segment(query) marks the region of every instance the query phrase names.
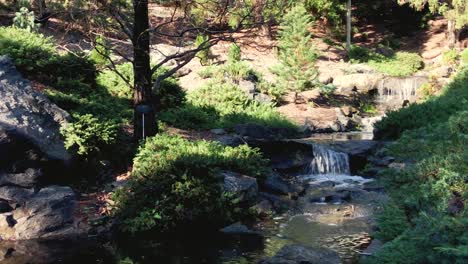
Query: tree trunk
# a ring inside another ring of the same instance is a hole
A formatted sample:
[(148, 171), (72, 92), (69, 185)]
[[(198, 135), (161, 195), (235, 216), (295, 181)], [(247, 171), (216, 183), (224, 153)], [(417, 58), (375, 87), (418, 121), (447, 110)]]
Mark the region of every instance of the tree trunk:
[(352, 32), (351, 23), (352, 16), (351, 11), (352, 13), (351, 6), (351, 0), (348, 0), (347, 3), (347, 10), (346, 29), (346, 48), (347, 52), (349, 52), (351, 47), (351, 30)]
[(134, 60), (133, 64), (134, 76), (134, 137), (137, 139), (142, 139), (150, 136), (154, 136), (157, 132), (157, 126), (152, 99), (152, 83), (151, 78), (150, 55), (149, 56), (150, 48), (149, 22), (148, 11), (148, 0), (133, 0), (134, 14), (134, 21), (133, 36)]
[(448, 19), (447, 34), (447, 43), (449, 48), (451, 49), (455, 48), (458, 39), (457, 35), (457, 31), (456, 28), (455, 21), (451, 19)]

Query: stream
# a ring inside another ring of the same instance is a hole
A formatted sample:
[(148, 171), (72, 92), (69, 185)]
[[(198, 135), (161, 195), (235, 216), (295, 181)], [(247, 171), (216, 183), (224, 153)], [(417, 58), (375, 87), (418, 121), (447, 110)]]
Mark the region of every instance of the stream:
[(310, 142), (313, 158), (300, 175), (294, 175), (294, 180), (304, 191), (294, 199), (293, 204), (286, 212), (274, 216), (269, 220), (258, 223), (252, 228), (262, 234), (238, 235), (226, 235), (218, 233), (190, 238), (182, 237), (168, 242), (133, 239), (129, 240), (102, 241), (95, 239), (72, 241), (50, 241), (0, 242), (0, 262), (10, 264), (36, 263), (40, 264), (51, 263), (141, 263), (194, 264), (198, 263), (233, 264), (255, 263), (263, 258), (272, 256), (285, 245), (298, 244), (314, 247), (325, 247), (338, 252), (343, 263), (357, 263), (361, 253), (371, 242), (370, 234), (374, 226), (373, 214), (386, 199), (385, 194), (366, 187), (374, 180), (351, 174), (350, 155), (333, 150), (328, 145), (330, 141), (371, 140), (371, 135), (343, 133), (330, 135), (318, 135), (303, 140)]

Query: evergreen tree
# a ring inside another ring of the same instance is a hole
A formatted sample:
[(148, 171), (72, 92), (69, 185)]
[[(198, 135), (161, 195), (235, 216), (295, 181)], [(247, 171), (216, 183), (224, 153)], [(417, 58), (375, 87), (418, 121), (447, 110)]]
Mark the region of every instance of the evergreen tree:
[(317, 53), (311, 42), (311, 35), (309, 30), (312, 25), (310, 16), (307, 12), (303, 5), (296, 5), (285, 15), (280, 27), (278, 48), (280, 64), (274, 71), (279, 76), (278, 84), (282, 89), (294, 91), (297, 98), (297, 93), (313, 87), (313, 83), (317, 76), (317, 71), (314, 65), (317, 58)]

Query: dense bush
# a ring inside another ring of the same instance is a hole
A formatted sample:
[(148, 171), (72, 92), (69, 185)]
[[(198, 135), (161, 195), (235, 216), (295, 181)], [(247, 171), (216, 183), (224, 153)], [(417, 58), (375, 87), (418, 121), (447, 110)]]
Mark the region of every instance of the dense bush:
[(266, 162), (258, 151), (245, 145), (235, 148), (223, 146), (219, 143), (204, 141), (189, 141), (176, 136), (161, 134), (146, 141), (140, 148), (134, 162), (134, 167), (129, 185), (115, 194), (116, 212), (123, 220), (123, 227), (125, 231), (135, 232), (152, 230), (158, 232), (173, 231), (177, 228), (189, 224), (192, 228), (199, 223), (213, 229), (213, 225), (217, 226), (227, 220), (233, 221), (243, 213), (229, 194), (222, 192), (219, 174), (219, 169), (226, 169), (261, 178), (266, 172)]
[(401, 170), (388, 170), (381, 173), (381, 178), (392, 200), (379, 218), (379, 237), (389, 242), (381, 249), (375, 257), (367, 259), (371, 263), (466, 263), (468, 252), (466, 248), (468, 237), (468, 217), (466, 208), (468, 195), (468, 169), (466, 151), (468, 144), (468, 120), (467, 103), (468, 95), (466, 87), (468, 72), (466, 69), (447, 87), (444, 94), (419, 105), (413, 105), (408, 108), (392, 113), (378, 125), (384, 134), (399, 137), (396, 142), (387, 147), (387, 154), (394, 156), (398, 162), (405, 162), (406, 166)]
[(237, 124), (251, 123), (255, 123), (271, 127), (285, 127), (295, 131), (295, 126), (289, 121), (278, 113), (272, 105), (259, 103), (248, 98), (242, 90), (234, 84), (214, 81), (189, 93), (187, 97), (187, 103), (181, 107), (164, 112), (160, 115), (162, 120), (177, 127), (193, 129), (226, 128), (231, 128)]
[(419, 128), (427, 125), (444, 121), (456, 113), (468, 108), (468, 90), (466, 85), (468, 81), (468, 69), (463, 69), (458, 75), (450, 84), (443, 89), (441, 96), (430, 98), (427, 102), (420, 104), (414, 104), (406, 108), (400, 110), (387, 113), (387, 116), (380, 122), (376, 124), (377, 134), (375, 135), (379, 138), (396, 138), (400, 137), (403, 131)]
[(61, 132), (65, 139), (65, 147), (68, 149), (73, 150), (79, 155), (88, 157), (91, 156), (96, 155), (110, 145), (115, 143), (118, 128), (116, 123), (111, 121), (102, 121), (90, 114), (85, 115), (79, 115), (75, 116), (75, 122), (65, 127), (61, 127)]
[(12, 27), (0, 27), (0, 55), (7, 55), (13, 59), (18, 69), (29, 78), (52, 85), (56, 85), (60, 81), (66, 79), (78, 80), (90, 84), (94, 83), (96, 72), (94, 65), (91, 61), (86, 58), (81, 58), (69, 53), (62, 55), (56, 49), (51, 39), (40, 34), (31, 32), (25, 29), (21, 29)]

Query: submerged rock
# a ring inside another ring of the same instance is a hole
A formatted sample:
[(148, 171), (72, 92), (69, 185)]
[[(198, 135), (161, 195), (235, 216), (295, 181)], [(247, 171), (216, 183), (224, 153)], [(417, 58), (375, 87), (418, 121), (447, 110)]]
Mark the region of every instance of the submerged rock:
[(341, 263), (338, 253), (327, 249), (319, 248), (311, 248), (299, 245), (287, 245), (282, 248), (274, 257), (264, 260), (260, 261), (259, 264), (297, 264), (301, 263), (306, 264), (336, 264)]

